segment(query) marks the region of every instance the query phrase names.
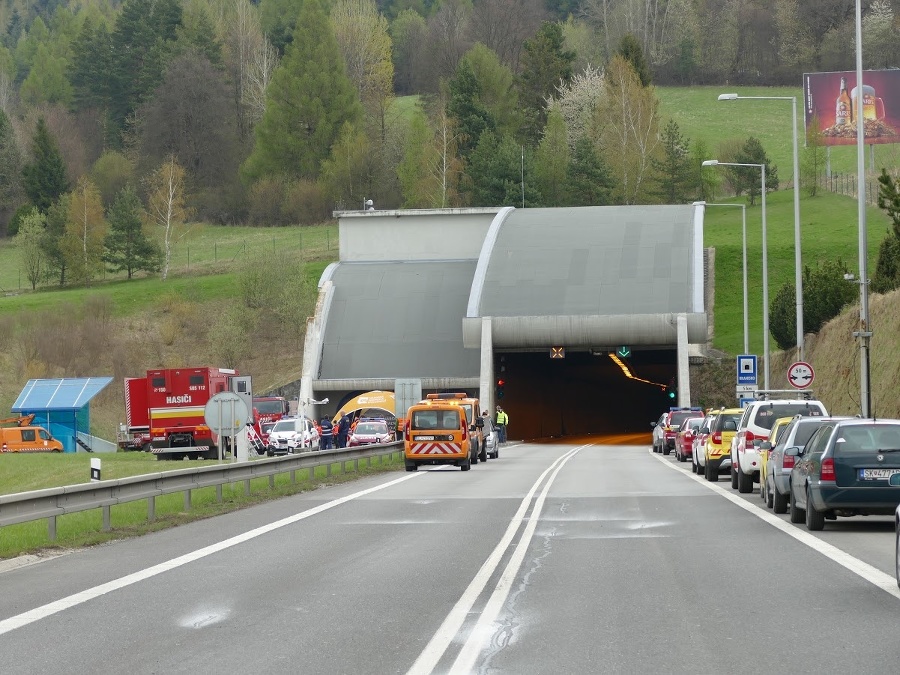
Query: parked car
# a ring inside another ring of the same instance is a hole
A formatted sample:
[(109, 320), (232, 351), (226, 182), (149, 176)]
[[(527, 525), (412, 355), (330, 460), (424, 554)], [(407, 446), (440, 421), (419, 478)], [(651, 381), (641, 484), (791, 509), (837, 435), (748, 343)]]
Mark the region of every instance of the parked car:
[(895, 511), (895, 577), (900, 588), (900, 507), (899, 505)]
[(785, 455), (785, 449), (789, 447), (804, 447), (814, 432), (827, 421), (838, 419), (851, 419), (846, 417), (830, 418), (796, 416), (779, 436), (771, 451), (764, 473), (765, 478), (761, 486), (765, 484), (766, 500), (767, 506), (773, 509), (775, 513), (782, 514), (787, 513), (789, 500), (790, 486), (790, 475), (795, 463), (795, 456)]
[(772, 428), (768, 439), (760, 444), (760, 498), (768, 504), (766, 484), (762, 477), (765, 477), (768, 463), (772, 448), (783, 434), (787, 427), (794, 418), (792, 417), (783, 417), (776, 420)]
[(695, 433), (702, 427), (703, 416), (687, 417), (682, 423), (676, 433), (675, 448), (675, 453), (676, 459), (680, 462), (684, 462), (691, 458), (693, 453), (693, 440)]
[(275, 423), (269, 434), (267, 455), (271, 456), (319, 449), (319, 435), (313, 422), (304, 416), (294, 418), (283, 418)]
[(711, 431), (715, 424), (717, 412), (712, 410), (705, 418), (700, 428), (693, 438), (692, 459), (692, 471), (697, 474), (703, 474), (705, 469), (705, 450)]
[(686, 408), (671, 407), (668, 412), (663, 414), (657, 422), (653, 423), (654, 432), (653, 437), (654, 442), (653, 451), (668, 455), (675, 447), (675, 436), (682, 422), (689, 417), (702, 417), (702, 409), (698, 407)]
[(730, 471), (731, 467), (730, 447), (740, 419), (744, 412), (742, 408), (722, 408), (718, 413), (705, 447), (704, 476), (709, 481), (717, 483), (720, 471)]
[(499, 458), (500, 442), (500, 432), (499, 428), (492, 419), (486, 416), (483, 430), (485, 446), (485, 451), (488, 457), (495, 459)]
[(389, 428), (387, 423), (383, 420), (370, 420), (364, 421), (360, 420), (357, 424), (355, 428), (351, 433), (348, 440), (348, 446), (352, 447), (373, 444), (378, 444), (387, 443), (393, 441), (393, 435)]
[(817, 400), (797, 399), (780, 399), (776, 400), (759, 400), (751, 402), (745, 408), (730, 448), (731, 464), (731, 487), (742, 493), (752, 493), (754, 482), (759, 482), (759, 474), (760, 464), (759, 447), (763, 441), (767, 440), (771, 429), (777, 419), (783, 417), (803, 416), (824, 417), (828, 414), (823, 404)]
[(823, 529), (826, 520), (859, 515), (893, 515), (900, 504), (900, 420), (854, 419), (828, 421), (816, 430), (804, 448), (788, 447), (784, 453), (796, 458), (791, 474), (790, 493), (790, 519), (794, 524), (805, 521), (807, 529), (814, 531)]

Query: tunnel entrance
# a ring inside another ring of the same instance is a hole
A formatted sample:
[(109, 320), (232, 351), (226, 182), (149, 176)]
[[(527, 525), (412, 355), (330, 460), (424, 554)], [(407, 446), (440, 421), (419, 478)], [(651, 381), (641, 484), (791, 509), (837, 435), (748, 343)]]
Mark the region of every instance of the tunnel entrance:
[(676, 350), (632, 351), (631, 356), (623, 360), (634, 376), (655, 384), (629, 379), (606, 352), (596, 355), (590, 352), (566, 352), (565, 358), (550, 359), (549, 350), (538, 352), (495, 352), (495, 378), (503, 380), (503, 397), (496, 400), (510, 416), (509, 437), (516, 439), (531, 439), (592, 434), (650, 433), (652, 423), (673, 403), (667, 396), (665, 386), (676, 376)]

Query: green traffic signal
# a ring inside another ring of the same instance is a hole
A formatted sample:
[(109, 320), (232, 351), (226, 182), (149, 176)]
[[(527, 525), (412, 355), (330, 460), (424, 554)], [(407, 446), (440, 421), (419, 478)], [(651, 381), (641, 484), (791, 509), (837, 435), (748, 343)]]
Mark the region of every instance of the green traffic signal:
[(676, 392), (673, 390), (669, 390), (668, 393), (668, 398), (673, 399), (676, 397)]

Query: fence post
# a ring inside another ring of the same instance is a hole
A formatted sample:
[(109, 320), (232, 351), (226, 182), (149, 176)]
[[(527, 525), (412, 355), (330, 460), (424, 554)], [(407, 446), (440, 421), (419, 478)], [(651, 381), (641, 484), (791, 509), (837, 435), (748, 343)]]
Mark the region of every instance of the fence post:
[(156, 518), (155, 513), (155, 496), (149, 496), (148, 499), (148, 522), (154, 522)]
[(216, 494), (217, 502), (221, 504), (223, 501), (223, 496), (222, 485), (217, 483), (216, 488)]
[(48, 537), (50, 541), (55, 541), (57, 538), (57, 516), (48, 516)]
[(184, 510), (188, 512), (191, 508), (191, 491), (192, 490), (188, 489), (184, 491)]
[(106, 505), (102, 507), (102, 531), (107, 532), (111, 530), (111, 519), (110, 506)]

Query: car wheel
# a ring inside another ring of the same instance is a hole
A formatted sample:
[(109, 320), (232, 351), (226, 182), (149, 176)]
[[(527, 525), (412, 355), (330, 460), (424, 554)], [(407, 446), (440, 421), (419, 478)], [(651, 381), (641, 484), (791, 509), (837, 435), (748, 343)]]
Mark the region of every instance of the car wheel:
[(820, 531), (824, 529), (825, 520), (825, 516), (823, 512), (817, 510), (813, 504), (811, 497), (811, 491), (808, 485), (807, 490), (807, 498), (805, 518), (807, 529), (811, 531)]
[(794, 498), (792, 490), (791, 489), (790, 496), (790, 523), (801, 523), (805, 520), (805, 515), (804, 510), (797, 507), (796, 505), (796, 501)]
[(408, 472), (412, 472), (417, 471), (417, 464), (413, 462), (406, 462), (405, 465), (405, 470)]
[(732, 489), (738, 489), (738, 476), (733, 463), (730, 470), (731, 474), (731, 485)]
[(663, 447), (662, 454), (667, 455), (669, 455), (671, 451), (670, 447), (669, 449), (667, 442)]
[(765, 482), (761, 482), (760, 487), (760, 493), (759, 491), (760, 498), (763, 502), (767, 502)]
[(488, 458), (487, 450), (486, 447), (482, 447), (478, 457), (481, 462), (486, 462)]
[(772, 495), (772, 507), (775, 514), (783, 514), (787, 512), (788, 504), (788, 500), (787, 495), (782, 495), (775, 486), (771, 493)]
[(469, 471), (472, 463), (471, 460), (468, 459), (460, 465), (461, 471)]
[(767, 480), (765, 484), (766, 494), (766, 504), (767, 508), (773, 508), (774, 500), (774, 486), (770, 490)]
[(718, 471), (713, 469), (709, 461), (708, 461), (704, 468), (705, 476), (706, 480), (710, 482), (718, 482)]
[(738, 490), (740, 493), (747, 494), (752, 493), (753, 487), (753, 481), (752, 476), (743, 472), (739, 463), (738, 465), (737, 475), (738, 477)]

